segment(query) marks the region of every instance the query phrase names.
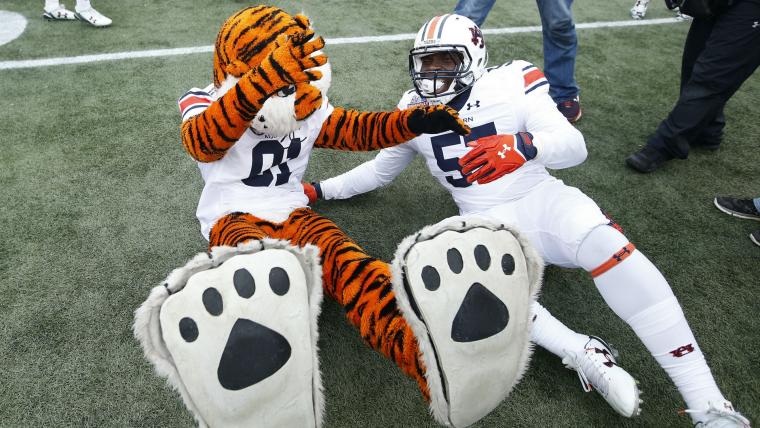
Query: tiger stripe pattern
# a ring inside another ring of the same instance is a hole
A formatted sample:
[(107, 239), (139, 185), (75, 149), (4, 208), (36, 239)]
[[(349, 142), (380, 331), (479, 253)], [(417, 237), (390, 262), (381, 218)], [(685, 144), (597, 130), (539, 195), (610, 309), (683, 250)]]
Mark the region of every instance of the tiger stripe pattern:
[(315, 143), (315, 147), (355, 151), (370, 151), (393, 146), (418, 136), (408, 128), (408, 118), (412, 110), (385, 112), (361, 112), (353, 110), (347, 110), (337, 107), (326, 120)]
[[(353, 151), (370, 151), (394, 146), (412, 139), (418, 135), (408, 128), (408, 120), (414, 109), (388, 112), (364, 112), (336, 107), (323, 124), (314, 147)], [(228, 91), (219, 101), (213, 103), (201, 114), (190, 118), (182, 124), (182, 141), (187, 152), (196, 160), (202, 162), (211, 162), (222, 158), (226, 152), (244, 133), (252, 117), (246, 120), (236, 109), (231, 114), (227, 108)], [(448, 109), (444, 106), (420, 107), (429, 112)], [(229, 127), (231, 117), (241, 119), (237, 126)]]
[(323, 269), (323, 285), (325, 293), (343, 306), (349, 321), (358, 328), (362, 337), (368, 345), (392, 360), (408, 375), (416, 381), (426, 401), (431, 399), (417, 341), (410, 327), (401, 314), (391, 284), (390, 265), (370, 256), (352, 240), (332, 221), (307, 208), (303, 208), (294, 211), (284, 223), (273, 223), (246, 213), (232, 213), (221, 218), (211, 230), (209, 248), (221, 245), (233, 246), (251, 240), (259, 240), (266, 237), (287, 240), (297, 246), (312, 244), (319, 248)]
[(228, 74), (241, 79), (234, 86), (200, 114), (183, 122), (181, 129), (182, 141), (185, 148), (199, 162), (211, 162), (222, 158), (226, 152), (243, 134), (266, 100), (278, 91), (292, 85), (296, 86), (299, 98), (296, 112), (298, 116), (307, 117), (321, 104), (322, 96), (319, 90), (309, 85), (310, 81), (319, 80), (322, 76), (320, 71), (311, 69), (326, 64), (327, 58), (324, 54), (312, 55), (324, 47), (324, 40), (320, 37), (314, 38), (314, 31), (308, 28), (308, 20), (304, 16), (292, 18), (280, 9), (261, 6), (242, 10), (226, 21), (217, 39), (214, 63), (214, 80), (216, 88)]
[(258, 66), (273, 49), (275, 40), (282, 35), (291, 36), (308, 29), (310, 25), (308, 18), (303, 15), (291, 16), (279, 8), (261, 5), (243, 9), (227, 19), (220, 29), (215, 42), (213, 72), (214, 85), (218, 88), (229, 74), (239, 78), (247, 71)]

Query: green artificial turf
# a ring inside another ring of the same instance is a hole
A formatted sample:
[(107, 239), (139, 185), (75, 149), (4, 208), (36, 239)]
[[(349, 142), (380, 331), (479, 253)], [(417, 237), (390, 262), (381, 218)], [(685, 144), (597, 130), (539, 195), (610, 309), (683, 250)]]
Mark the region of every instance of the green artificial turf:
[[(188, 88), (207, 85), (211, 77), (211, 53), (189, 55), (0, 71), (0, 237), (0, 426), (115, 426), (174, 427), (194, 424), (178, 397), (152, 372), (130, 330), (134, 310), (166, 275), (205, 247), (194, 213), (202, 184), (196, 165), (182, 149), (176, 100)], [(715, 194), (759, 196), (760, 78), (752, 76), (727, 105), (726, 143), (716, 152), (695, 150), (687, 161), (674, 161), (652, 175), (640, 175), (624, 167), (623, 159), (642, 145), (677, 98), (682, 46), (688, 23), (651, 26), (579, 31), (577, 79), (581, 87), (584, 116), (578, 126), (585, 136), (590, 158), (579, 167), (556, 172), (566, 183), (581, 188), (622, 225), (628, 237), (662, 270), (680, 301), (717, 380), (727, 397), (751, 420), (760, 419), (760, 318), (760, 250), (747, 237), (760, 223), (731, 218), (711, 206)], [(621, 351), (620, 364), (641, 381), (644, 403), (641, 417), (629, 420), (617, 416), (597, 394), (584, 394), (574, 373), (563, 368), (559, 359), (542, 350), (535, 351), (530, 370), (510, 398), (475, 426), (579, 426), (690, 427), (689, 419), (675, 414), (683, 405), (678, 392), (632, 332), (605, 305), (585, 272), (548, 267), (541, 302), (576, 331), (603, 336)], [(30, 21), (22, 37), (0, 48), (0, 61), (21, 60), (152, 49), (211, 45), (225, 17), (250, 3), (240, 1), (128, 2), (93, 0), (94, 6), (114, 20), (112, 28), (95, 29), (79, 22), (46, 22), (40, 17), (43, 1), (0, 1), (0, 9), (24, 14)], [(389, 361), (365, 346), (336, 303), (326, 299), (320, 321), (320, 353), (327, 403), (325, 427), (435, 427), (414, 384)], [(418, 158), (392, 185), (347, 201), (320, 201), (313, 208), (331, 218), (370, 253), (389, 261), (400, 239), (457, 211)], [(406, 69), (409, 41), (326, 47), (334, 72), (330, 98), (335, 105), (371, 110), (392, 109), (410, 84)], [(277, 2), (290, 13), (306, 12), (325, 38), (412, 33), (430, 16), (451, 11), (455, 1), (416, 2), (330, 1)], [(492, 65), (517, 57), (543, 64), (540, 33), (486, 36)], [(315, 150), (305, 179), (323, 180), (371, 158), (373, 154)], [(539, 25), (534, 3), (499, 1), (483, 27)], [(631, 1), (584, 0), (575, 6), (576, 22), (627, 20)], [(661, 3), (653, 0), (648, 18), (672, 16)]]

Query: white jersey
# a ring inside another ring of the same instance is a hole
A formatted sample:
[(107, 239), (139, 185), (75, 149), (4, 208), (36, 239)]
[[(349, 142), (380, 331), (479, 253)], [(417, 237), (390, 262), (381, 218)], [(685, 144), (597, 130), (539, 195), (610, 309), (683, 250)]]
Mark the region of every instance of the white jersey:
[[(342, 199), (380, 187), (392, 181), (418, 154), (422, 154), (430, 173), (450, 192), (462, 215), (482, 212), (496, 205), (523, 197), (542, 182), (555, 180), (545, 168), (560, 169), (583, 163), (587, 154), (583, 137), (557, 109), (548, 92), (549, 85), (540, 70), (526, 61), (514, 61), (504, 65), (490, 68), (470, 89), (451, 100), (448, 105), (459, 111), (460, 118), (471, 127), (472, 132), (464, 137), (451, 132), (434, 135), (423, 134), (399, 146), (384, 149), (373, 159), (348, 172), (320, 183), (323, 197), (327, 199)], [(498, 134), (514, 134), (523, 131), (531, 132), (538, 155), (515, 171), (487, 184), (468, 183), (462, 175), (458, 160), (470, 150), (465, 144), (478, 138)], [(397, 107), (404, 109), (426, 102), (413, 91), (407, 91)]]
[[(324, 97), (322, 106), (305, 121), (302, 127), (287, 136), (257, 135), (249, 128), (222, 158), (210, 163), (197, 162), (205, 183), (196, 212), (204, 237), (208, 240), (211, 228), (220, 217), (233, 212), (244, 212), (274, 222), (283, 222), (293, 210), (307, 206), (308, 200), (304, 194), (301, 182), (315, 141), (319, 134), (323, 123), (334, 109)], [(212, 85), (204, 89), (194, 88), (180, 98), (179, 103), (183, 121), (201, 113), (216, 99), (216, 91)]]

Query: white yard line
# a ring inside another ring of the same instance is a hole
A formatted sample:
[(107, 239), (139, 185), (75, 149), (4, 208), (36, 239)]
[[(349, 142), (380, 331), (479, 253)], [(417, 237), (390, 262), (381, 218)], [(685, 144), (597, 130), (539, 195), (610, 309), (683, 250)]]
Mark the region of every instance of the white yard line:
[[(122, 52), (88, 55), (28, 60), (6, 61), (0, 61), (0, 70), (31, 68), (72, 64), (78, 64), (139, 58), (162, 57), (213, 52), (213, 45), (193, 47)], [(682, 22), (674, 18), (664, 18), (660, 19), (636, 20), (581, 23), (576, 25), (576, 29), (608, 28), (668, 24)], [(412, 33), (375, 36), (332, 38), (326, 39), (327, 45), (356, 44), (409, 40), (413, 40), (416, 34)], [(541, 26), (526, 26), (524, 27), (512, 27), (492, 29), (483, 29), (483, 34), (507, 34), (533, 32), (541, 32)]]

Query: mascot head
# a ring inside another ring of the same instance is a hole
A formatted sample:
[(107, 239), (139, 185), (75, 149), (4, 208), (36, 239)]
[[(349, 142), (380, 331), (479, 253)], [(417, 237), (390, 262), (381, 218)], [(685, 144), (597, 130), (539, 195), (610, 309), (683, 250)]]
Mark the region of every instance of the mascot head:
[[(276, 46), (276, 40), (282, 35), (291, 36), (310, 28), (310, 21), (305, 15), (291, 16), (279, 8), (268, 6), (256, 6), (244, 9), (234, 14), (226, 20), (217, 36), (214, 52), (214, 85), (217, 89), (217, 97), (220, 97), (235, 85), (241, 76), (258, 65)], [(268, 99), (251, 123), (251, 128), (255, 133), (282, 136), (289, 134), (300, 127), (299, 119), (304, 120), (320, 106), (313, 106), (310, 111), (295, 111), (295, 100), (314, 87), (321, 92), (323, 100), (326, 96), (331, 82), (331, 71), (329, 62), (316, 69), (322, 71), (323, 77), (319, 80), (293, 86), (277, 93)], [(322, 53), (318, 50), (313, 55)]]

